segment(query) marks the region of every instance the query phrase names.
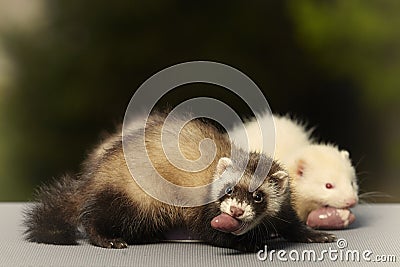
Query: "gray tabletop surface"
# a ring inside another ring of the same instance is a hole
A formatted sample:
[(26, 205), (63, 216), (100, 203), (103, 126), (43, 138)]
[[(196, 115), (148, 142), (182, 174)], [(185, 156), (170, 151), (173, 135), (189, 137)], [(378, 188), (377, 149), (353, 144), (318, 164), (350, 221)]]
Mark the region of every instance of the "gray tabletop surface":
[(84, 243), (73, 246), (61, 246), (31, 243), (23, 240), (22, 211), (25, 203), (0, 203), (1, 218), (0, 223), (1, 234), (0, 253), (0, 266), (219, 266), (360, 266), (400, 266), (400, 204), (381, 204), (359, 205), (353, 209), (357, 219), (348, 230), (333, 231), (341, 241), (336, 243), (324, 244), (305, 244), (276, 241), (267, 244), (268, 252), (260, 251), (260, 253), (239, 253), (231, 249), (219, 248), (196, 242), (169, 242), (156, 244), (131, 246), (127, 249), (117, 250), (100, 248)]

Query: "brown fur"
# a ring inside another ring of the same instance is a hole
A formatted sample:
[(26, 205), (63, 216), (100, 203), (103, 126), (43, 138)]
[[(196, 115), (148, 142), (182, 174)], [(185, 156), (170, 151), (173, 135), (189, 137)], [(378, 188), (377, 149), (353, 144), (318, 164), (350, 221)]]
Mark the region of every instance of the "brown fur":
[[(28, 240), (42, 243), (65, 244), (75, 244), (78, 238), (77, 229), (82, 225), (90, 242), (95, 245), (108, 248), (125, 248), (129, 244), (137, 244), (155, 242), (163, 239), (166, 231), (178, 227), (186, 227), (204, 232), (202, 236), (206, 242), (217, 245), (233, 247), (245, 250), (256, 246), (244, 243), (237, 246), (238, 239), (216, 232), (210, 226), (210, 220), (220, 212), (213, 203), (198, 207), (186, 207), (175, 206), (161, 202), (145, 193), (132, 177), (127, 165), (123, 151), (122, 137), (119, 133), (108, 137), (95, 148), (84, 163), (81, 174), (77, 177), (66, 176), (62, 181), (41, 188), (37, 196), (37, 201), (26, 213), (25, 224), (27, 228), (25, 233)], [(201, 119), (192, 120), (180, 131), (179, 144), (183, 155), (190, 160), (197, 160), (201, 155), (199, 149), (200, 141), (207, 138), (212, 139), (216, 146), (216, 155), (210, 165), (201, 171), (195, 172), (184, 171), (172, 165), (165, 155), (161, 143), (161, 130), (167, 113), (155, 113), (150, 116), (147, 122), (145, 143), (149, 157), (155, 168), (163, 178), (177, 185), (190, 186), (206, 185), (213, 181), (219, 158), (230, 157), (231, 144), (227, 136), (217, 128)], [(332, 241), (334, 237), (318, 232), (313, 232), (300, 223), (290, 205), (288, 185), (267, 178), (268, 183), (276, 184), (272, 187), (264, 185), (264, 191), (269, 194), (268, 198), (274, 206), (268, 205), (273, 209), (265, 211), (283, 216), (289, 224), (282, 223), (282, 234), (295, 241), (316, 242)], [(243, 183), (247, 185), (261, 156), (252, 152)], [(131, 130), (125, 136), (134, 149), (141, 141), (136, 130)], [(278, 193), (270, 188), (281, 188), (285, 194), (278, 202), (273, 200)], [(204, 192), (198, 195), (189, 197), (208, 200), (210, 192)], [(177, 125), (186, 119), (185, 116), (172, 118)], [(271, 171), (281, 170), (280, 166), (274, 163)], [(139, 171), (147, 175), (147, 170), (139, 164)], [(165, 189), (156, 184), (152, 184), (161, 192)], [(234, 149), (235, 153), (246, 153), (239, 149)], [(269, 238), (266, 232), (263, 238)], [(200, 223), (198, 218), (205, 218)], [(193, 228), (193, 223), (200, 224)], [(214, 235), (219, 237), (214, 240)]]
[[(91, 242), (96, 245), (108, 247), (122, 246), (121, 244), (117, 245), (114, 239), (105, 231), (99, 234), (99, 228), (107, 227), (97, 220), (115, 224), (114, 220), (125, 221), (124, 214), (118, 214), (119, 218), (106, 218), (107, 212), (99, 211), (99, 203), (108, 198), (115, 203), (111, 196), (117, 196), (120, 205), (128, 208), (132, 206), (137, 213), (143, 218), (142, 225), (149, 224), (159, 227), (160, 231), (172, 225), (178, 226), (186, 223), (183, 209), (188, 214), (195, 213), (194, 209), (185, 209), (163, 203), (153, 198), (144, 192), (131, 176), (124, 157), (122, 146), (122, 137), (120, 132), (105, 138), (88, 156), (83, 165), (81, 173), (77, 178), (67, 176), (62, 183), (57, 182), (48, 186), (42, 187), (36, 197), (38, 202), (26, 211), (25, 223), (27, 227), (26, 236), (28, 240), (39, 242), (62, 244), (76, 243), (77, 234), (71, 232), (69, 237), (65, 239), (65, 234), (57, 235), (58, 230), (49, 231), (50, 237), (43, 238), (42, 233), (47, 231), (48, 224), (43, 222), (50, 219), (42, 217), (58, 217), (58, 210), (62, 212), (62, 217), (71, 228), (77, 227), (82, 224)], [(213, 126), (207, 125), (200, 119), (187, 123), (181, 132), (179, 140), (183, 155), (191, 160), (197, 159), (200, 155), (198, 144), (205, 138), (210, 138), (216, 143), (217, 154), (211, 165), (199, 172), (186, 172), (177, 168), (170, 163), (163, 152), (161, 144), (161, 128), (167, 114), (163, 113), (156, 113), (148, 118), (146, 129), (146, 146), (150, 159), (163, 178), (177, 185), (186, 186), (196, 186), (208, 184), (212, 181), (218, 159), (224, 156), (229, 156), (230, 148), (230, 143), (226, 136)], [(118, 230), (129, 236), (132, 227), (128, 225), (131, 221), (127, 220)], [(162, 235), (150, 236), (145, 235), (143, 238), (156, 241), (162, 239)], [(141, 237), (130, 239), (131, 243), (141, 243)], [(100, 203), (105, 206), (113, 203)], [(56, 198), (60, 200), (55, 202)]]

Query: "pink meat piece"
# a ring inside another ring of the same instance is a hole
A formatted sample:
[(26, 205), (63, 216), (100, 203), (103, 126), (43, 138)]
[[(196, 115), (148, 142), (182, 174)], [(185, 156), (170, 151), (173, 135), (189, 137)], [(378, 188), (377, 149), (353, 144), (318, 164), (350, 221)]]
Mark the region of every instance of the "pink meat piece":
[(240, 221), (225, 213), (221, 213), (221, 214), (217, 216), (212, 219), (211, 224), (212, 228), (213, 228), (220, 231), (230, 233), (235, 231), (239, 229), (241, 225)]
[(312, 228), (325, 229), (342, 229), (347, 227), (347, 226), (355, 221), (355, 215), (348, 209), (339, 209), (331, 207), (325, 207), (312, 211), (308, 216), (306, 224)]

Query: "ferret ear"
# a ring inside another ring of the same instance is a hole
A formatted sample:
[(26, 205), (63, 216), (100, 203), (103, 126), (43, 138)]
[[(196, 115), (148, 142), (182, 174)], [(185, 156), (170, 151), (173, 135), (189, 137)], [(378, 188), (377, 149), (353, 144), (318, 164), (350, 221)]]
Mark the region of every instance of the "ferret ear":
[(233, 164), (231, 159), (226, 157), (223, 157), (219, 159), (216, 169), (216, 172), (218, 176), (221, 176), (226, 169)]
[(278, 190), (278, 194), (283, 194), (288, 186), (289, 180), (289, 175), (287, 172), (283, 171), (278, 171), (274, 173), (273, 173), (270, 178), (271, 182), (275, 183), (277, 186)]
[(306, 162), (303, 160), (301, 159), (296, 162), (296, 175), (300, 177), (303, 177), (304, 171), (306, 166)]
[(349, 152), (345, 150), (341, 150), (340, 152), (343, 158), (345, 159), (349, 159)]

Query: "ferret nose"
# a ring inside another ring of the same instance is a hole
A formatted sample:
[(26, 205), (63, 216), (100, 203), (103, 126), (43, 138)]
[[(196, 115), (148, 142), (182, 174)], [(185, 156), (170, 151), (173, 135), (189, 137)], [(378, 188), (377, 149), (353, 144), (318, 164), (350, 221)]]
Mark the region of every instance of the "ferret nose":
[(244, 211), (241, 209), (234, 206), (231, 206), (230, 208), (231, 216), (235, 217), (239, 217), (239, 216), (243, 215)]
[(346, 207), (349, 208), (353, 207), (357, 204), (357, 200), (354, 198), (346, 200)]

